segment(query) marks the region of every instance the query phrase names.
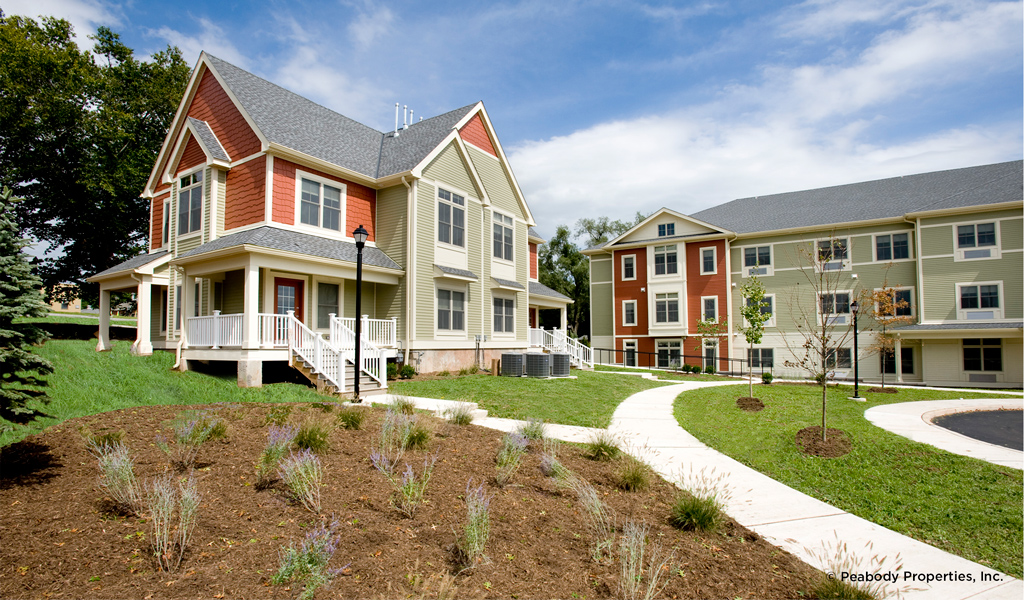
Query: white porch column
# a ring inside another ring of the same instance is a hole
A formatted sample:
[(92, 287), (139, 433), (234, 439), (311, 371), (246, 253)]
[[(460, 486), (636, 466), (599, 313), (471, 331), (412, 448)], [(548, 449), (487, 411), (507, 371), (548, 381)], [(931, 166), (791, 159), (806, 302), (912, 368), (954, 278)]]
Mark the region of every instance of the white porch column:
[(181, 311), (182, 316), (180, 336), (183, 343), (183, 348), (189, 348), (189, 341), (187, 335), (189, 318), (196, 316), (194, 308), (196, 278), (193, 276), (189, 276), (186, 271), (183, 276), (181, 300), (182, 304)]
[(137, 297), (137, 335), (135, 349), (136, 354), (141, 355), (152, 355), (153, 349), (151, 334), (152, 310), (152, 281), (150, 276), (143, 276), (138, 286)]
[(242, 345), (243, 349), (256, 349), (260, 348), (259, 319), (260, 307), (258, 306), (259, 300), (259, 268), (251, 259), (245, 273), (243, 311), (243, 333)]
[(895, 340), (894, 355), (895, 361), (896, 379), (897, 383), (903, 383), (901, 357), (901, 338), (896, 335)]
[(567, 307), (563, 306), (560, 310), (561, 329), (564, 331), (567, 331)]
[(98, 352), (109, 351), (113, 348), (109, 338), (110, 314), (110, 289), (104, 289), (102, 283), (100, 288), (99, 311), (99, 322), (98, 341), (96, 349)]

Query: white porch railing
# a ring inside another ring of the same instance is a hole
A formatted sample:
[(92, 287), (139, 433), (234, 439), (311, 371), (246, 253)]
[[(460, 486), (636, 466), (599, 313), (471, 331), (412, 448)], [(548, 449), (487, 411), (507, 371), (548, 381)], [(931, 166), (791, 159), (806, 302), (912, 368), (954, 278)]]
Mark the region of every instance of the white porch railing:
[[(386, 387), (386, 356), (384, 350), (373, 343), (364, 332), (368, 330), (364, 329), (361, 332), (360, 360), (361, 364), (361, 370), (378, 382), (382, 387)], [(331, 315), (330, 328), (331, 340), (334, 345), (344, 352), (346, 360), (355, 363), (355, 335), (354, 330), (348, 327), (347, 321), (354, 325), (354, 319), (339, 318)], [(365, 324), (369, 319), (364, 316), (363, 323)]]
[[(397, 343), (397, 319), (370, 319), (367, 315), (363, 315), (361, 321), (361, 336), (375, 346), (394, 348)], [(335, 322), (351, 330), (355, 330), (355, 318), (343, 318), (335, 317), (332, 313), (331, 318), (331, 335), (333, 341), (335, 334)]]
[(289, 347), (289, 315), (273, 314), (262, 313), (258, 315), (259, 325), (259, 345), (262, 347)]
[(593, 353), (591, 348), (568, 336), (565, 331), (557, 329), (547, 330), (530, 328), (530, 346), (542, 347), (552, 352), (562, 352), (570, 354), (570, 362), (578, 367), (594, 368)]
[(190, 346), (209, 346), (214, 349), (222, 347), (240, 347), (242, 343), (242, 314), (221, 315), (219, 311), (215, 310), (212, 316), (192, 317), (187, 320), (187, 336)]

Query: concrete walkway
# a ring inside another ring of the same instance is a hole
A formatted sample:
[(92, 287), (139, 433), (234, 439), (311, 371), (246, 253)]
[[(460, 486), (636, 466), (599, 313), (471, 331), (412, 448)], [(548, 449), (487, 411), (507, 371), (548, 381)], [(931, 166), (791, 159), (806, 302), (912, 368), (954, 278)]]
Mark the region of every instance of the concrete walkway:
[(926, 401), (891, 404), (873, 407), (864, 412), (864, 416), (874, 425), (917, 442), (924, 443), (949, 452), (978, 459), (1019, 470), (1024, 469), (1024, 452), (980, 441), (933, 424), (931, 420), (937, 417), (958, 412), (1008, 409), (1021, 410), (1024, 406), (1024, 399), (997, 398), (985, 399)]

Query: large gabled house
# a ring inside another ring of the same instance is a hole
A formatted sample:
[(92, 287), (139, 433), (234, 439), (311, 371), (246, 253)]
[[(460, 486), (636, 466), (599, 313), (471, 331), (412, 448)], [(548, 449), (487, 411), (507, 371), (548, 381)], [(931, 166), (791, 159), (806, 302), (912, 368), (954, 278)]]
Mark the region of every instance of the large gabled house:
[[(745, 371), (748, 360), (756, 370), (772, 370), (776, 376), (808, 376), (791, 365), (804, 338), (797, 332), (801, 308), (828, 321), (841, 341), (830, 356), (836, 377), (853, 377), (852, 301), (882, 288), (894, 288), (902, 323), (894, 328), (894, 346), (890, 351), (870, 352), (878, 326), (863, 318), (857, 362), (860, 378), (877, 382), (884, 372), (889, 381), (977, 387), (1021, 387), (1024, 275), (1024, 229), (1022, 225), (1022, 161), (1010, 162), (735, 200), (688, 216), (664, 208), (614, 240), (585, 251), (591, 262), (591, 320), (595, 361), (614, 364), (666, 368), (683, 362), (726, 371)], [(770, 316), (762, 343), (750, 348), (739, 331), (740, 288), (755, 273), (767, 289)], [(835, 285), (818, 299), (805, 276), (808, 269), (828, 270)], [(698, 337), (695, 324), (703, 319), (719, 319), (723, 334), (713, 339)], [(809, 264), (800, 257), (824, 257)]]
[[(183, 368), (191, 361), (237, 361), (240, 385), (259, 385), (264, 361), (291, 361), (344, 394), (354, 381), (355, 320), (359, 318), (361, 334), (361, 387), (385, 387), (384, 365), (387, 360), (405, 361), (422, 371), (451, 370), (486, 361), (502, 352), (527, 350), (541, 309), (564, 311), (571, 300), (537, 282), (535, 222), (482, 102), (383, 132), (372, 129), (204, 52), (198, 61), (142, 196), (151, 204), (148, 252), (88, 278), (100, 284), (100, 350), (110, 349), (107, 318), (111, 291), (131, 291), (137, 294), (139, 326), (133, 352), (146, 355), (155, 349), (176, 350)], [(352, 233), (361, 226), (368, 232), (362, 255), (361, 315), (355, 314), (357, 245)], [(573, 345), (561, 335), (561, 346)]]

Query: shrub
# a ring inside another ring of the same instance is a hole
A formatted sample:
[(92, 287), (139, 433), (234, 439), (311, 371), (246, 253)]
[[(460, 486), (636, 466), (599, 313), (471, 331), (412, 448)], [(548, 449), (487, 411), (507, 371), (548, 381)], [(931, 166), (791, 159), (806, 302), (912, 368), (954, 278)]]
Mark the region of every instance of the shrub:
[(615, 474), (618, 487), (626, 491), (643, 491), (649, 487), (651, 478), (651, 470), (649, 466), (643, 462), (631, 456), (626, 456), (619, 464)]
[(281, 461), (292, 444), (298, 432), (297, 428), (293, 426), (281, 426), (271, 425), (268, 431), (268, 441), (256, 466), (257, 481), (256, 485), (257, 489), (266, 489), (276, 477), (277, 470)]
[(690, 531), (710, 532), (716, 530), (723, 520), (720, 504), (715, 496), (701, 497), (681, 491), (677, 496), (670, 509), (670, 523), (677, 528)]
[(134, 472), (134, 463), (127, 446), (119, 442), (102, 445), (98, 444), (92, 445), (90, 449), (98, 459), (100, 471), (100, 484), (110, 495), (112, 500), (119, 510), (127, 514), (141, 514), (143, 507), (142, 493)]
[(265, 422), (266, 426), (272, 424), (280, 427), (286, 424), (294, 407), (287, 405), (276, 406), (270, 410)]
[(125, 430), (115, 431), (109, 431), (99, 434), (94, 434), (87, 428), (82, 428), (80, 431), (84, 439), (87, 448), (93, 455), (98, 457), (102, 448), (123, 442)]
[(397, 371), (402, 379), (410, 379), (416, 375), (416, 370), (411, 364), (405, 364)]
[(620, 450), (618, 446), (619, 442), (614, 436), (605, 430), (603, 430), (594, 434), (590, 440), (586, 444), (584, 453), (590, 460), (609, 461), (616, 459), (620, 455)]
[(520, 425), (517, 431), (520, 434), (528, 440), (543, 440), (545, 435), (545, 423), (541, 420), (529, 418), (521, 425)]
[(456, 548), (464, 569), (472, 568), (486, 560), (485, 551), (490, 532), (489, 505), (493, 496), (488, 496), (484, 491), (484, 487), (482, 483), (476, 488), (472, 488), (472, 479), (467, 484), (465, 497), (467, 509), (467, 521), (456, 543)]
[[(191, 472), (188, 477), (175, 486), (173, 478), (169, 475), (156, 478), (149, 487), (148, 504), (153, 533), (152, 537), (155, 556), (160, 569), (167, 572), (175, 570), (179, 567), (195, 526), (197, 509), (200, 501), (194, 476)], [(176, 507), (178, 519), (175, 527), (174, 516)]]
[(450, 372), (447, 370), (442, 370), (444, 371), (440, 371), (438, 374), (439, 377), (448, 377), (450, 376)]
[(405, 440), (405, 449), (424, 450), (428, 449), (434, 433), (432, 426), (428, 420), (417, 415), (412, 419), (412, 423)]
[(468, 367), (461, 368), (459, 371), (459, 376), (464, 376), (476, 374), (479, 372), (479, 368), (475, 364)]
[(691, 365), (687, 364), (683, 364), (681, 370), (685, 373), (690, 373), (693, 371), (693, 367)]
[[(673, 558), (672, 554), (665, 556), (659, 547), (653, 547), (648, 554), (647, 548), (648, 526), (627, 520), (623, 528), (623, 535), (620, 548), (621, 573), (619, 583), (621, 596), (627, 600), (650, 600), (657, 596), (666, 585), (667, 581), (659, 586), (660, 577)], [(644, 581), (646, 573), (646, 585)], [(645, 555), (647, 560), (645, 565)]]
[(711, 374), (713, 375), (717, 373), (716, 369), (713, 365), (709, 365), (704, 368), (703, 372), (706, 374)]
[(522, 459), (526, 452), (529, 442), (522, 434), (516, 432), (506, 433), (503, 438), (501, 447), (498, 452), (496, 460), (497, 468), (496, 481), (502, 488), (510, 482), (522, 464)]
[(193, 467), (201, 446), (207, 441), (226, 437), (226, 425), (221, 419), (202, 411), (186, 411), (180, 415), (172, 422), (173, 440), (169, 440), (163, 436), (157, 436), (156, 443), (161, 450), (169, 457), (174, 466), (180, 473)]
[(329, 527), (321, 523), (309, 530), (297, 550), (292, 542), (287, 549), (282, 548), (280, 565), (278, 571), (271, 579), (272, 583), (279, 585), (290, 581), (299, 581), (305, 587), (298, 599), (305, 600), (312, 599), (318, 589), (328, 587), (333, 579), (349, 565), (333, 569), (327, 567), (337, 548), (339, 537), (338, 531), (339, 525), (338, 521), (333, 519)]
[(391, 406), (396, 411), (406, 415), (412, 415), (415, 411), (415, 402), (404, 396), (399, 396), (394, 398)]
[(397, 493), (392, 498), (392, 505), (406, 516), (412, 518), (417, 507), (422, 503), (424, 494), (437, 459), (436, 455), (425, 458), (423, 469), (418, 479), (410, 464), (406, 463), (406, 468), (400, 479), (396, 475), (393, 465), (378, 451), (372, 451), (371, 456), (371, 462), (385, 477)]
[(308, 510), (318, 514), (321, 509), (321, 502), (320, 498), (323, 476), (321, 464), (317, 456), (307, 449), (299, 452), (292, 452), (289, 456), (282, 460), (279, 469), (279, 475), (288, 487), (294, 498)]
[(337, 416), (337, 421), (339, 425), (345, 429), (352, 430), (360, 430), (367, 414), (366, 409), (354, 406), (347, 406), (340, 409)]
[(770, 385), (774, 378), (772, 372), (764, 372), (761, 377), (762, 379), (762, 384), (766, 385)]
[(318, 453), (325, 453), (329, 448), (329, 437), (331, 430), (330, 425), (325, 421), (314, 419), (307, 419), (300, 428), (294, 439), (294, 444), (300, 449), (306, 449)]
[(472, 407), (470, 404), (464, 403), (459, 403), (451, 408), (447, 409), (443, 412), (443, 416), (455, 425), (464, 426), (471, 424), (473, 420)]
[(387, 380), (394, 380), (398, 378), (399, 374), (399, 368), (397, 363), (393, 362), (387, 362)]

